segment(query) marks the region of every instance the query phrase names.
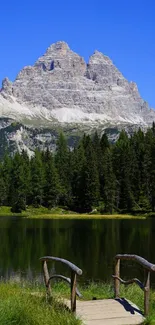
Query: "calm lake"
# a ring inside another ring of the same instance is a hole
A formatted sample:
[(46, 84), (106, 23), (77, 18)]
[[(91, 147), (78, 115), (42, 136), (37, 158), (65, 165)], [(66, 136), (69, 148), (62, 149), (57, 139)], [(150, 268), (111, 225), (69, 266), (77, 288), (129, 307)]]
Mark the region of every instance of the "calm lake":
[[(114, 256), (118, 253), (127, 253), (139, 255), (149, 260), (150, 262), (155, 263), (155, 219), (143, 220), (62, 220), (31, 219), (0, 217), (0, 273), (1, 279), (7, 279), (11, 277), (19, 278), (23, 277), (32, 280), (36, 279), (40, 281), (42, 279), (41, 264), (38, 258), (45, 255), (51, 255), (64, 258), (73, 262), (83, 270), (83, 274), (79, 281), (85, 282), (93, 280), (111, 281), (111, 276), (114, 272)], [(121, 276), (125, 279), (136, 277), (143, 279), (144, 270), (136, 264), (122, 262), (121, 272)], [(50, 263), (51, 271), (64, 274), (69, 275), (67, 268), (59, 263)], [(155, 274), (152, 274), (151, 283), (155, 288)]]

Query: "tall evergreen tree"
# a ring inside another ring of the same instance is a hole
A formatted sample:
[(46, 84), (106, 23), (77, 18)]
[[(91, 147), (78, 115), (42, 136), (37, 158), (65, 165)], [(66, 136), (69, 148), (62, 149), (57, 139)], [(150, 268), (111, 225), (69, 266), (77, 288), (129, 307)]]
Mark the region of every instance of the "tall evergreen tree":
[(6, 153), (2, 162), (1, 167), (1, 177), (2, 187), (5, 194), (5, 196), (3, 198), (3, 204), (6, 205), (10, 205), (11, 199), (11, 176), (12, 160), (10, 156)]
[(60, 183), (61, 188), (59, 201), (61, 205), (66, 205), (70, 203), (71, 197), (71, 186), (70, 159), (70, 154), (69, 150), (67, 146), (67, 142), (63, 134), (61, 133), (59, 136), (57, 143), (57, 145), (55, 157), (55, 164), (58, 172)]
[(11, 201), (12, 211), (15, 212), (21, 212), (21, 210), (25, 210), (26, 208), (26, 198), (25, 187), (24, 170), (24, 166), (21, 157), (22, 156), (18, 153), (17, 152), (14, 156), (12, 163), (11, 178)]
[(5, 205), (7, 205), (8, 201), (7, 194), (7, 189), (4, 176), (3, 175), (3, 164), (0, 164), (0, 206)]
[(60, 188), (60, 186), (57, 171), (55, 167), (54, 160), (52, 155), (49, 151), (48, 148), (44, 154), (44, 160), (45, 175), (44, 186), (43, 199), (43, 203), (46, 207), (51, 208), (57, 205), (59, 200)]
[(100, 172), (100, 171), (102, 168), (102, 160), (101, 162), (102, 151), (100, 141), (100, 139), (96, 131), (95, 133), (92, 140), (93, 147), (96, 157), (98, 168), (99, 174)]
[(107, 135), (104, 133), (101, 138), (100, 141), (100, 149), (99, 166), (100, 166), (99, 169), (100, 188), (101, 199), (102, 198), (104, 197), (104, 171), (105, 173), (104, 168), (104, 164), (105, 156), (104, 158), (105, 153), (110, 147), (110, 143), (109, 143)]
[[(134, 151), (135, 166), (134, 171), (134, 179), (132, 180), (132, 184), (134, 191), (134, 198), (137, 204), (137, 209), (142, 210), (146, 210), (146, 202), (148, 202), (147, 206), (148, 204), (149, 206), (149, 172), (150, 166), (149, 168), (150, 162), (150, 148), (149, 150), (150, 144), (148, 143), (147, 145), (144, 133), (140, 128), (137, 132), (135, 132), (131, 140), (131, 144)], [(148, 133), (147, 138), (147, 142), (150, 139), (150, 135)], [(144, 205), (141, 203), (144, 202)]]
[(31, 182), (30, 184), (31, 179), (30, 162), (30, 160), (28, 155), (26, 151), (22, 150), (21, 155), (21, 163), (23, 167), (23, 176), (24, 188), (24, 192), (26, 203), (27, 204), (29, 204), (31, 201), (30, 191), (31, 189)]
[(82, 210), (82, 206), (83, 186), (83, 172), (86, 165), (86, 161), (85, 152), (82, 139), (81, 141), (80, 139), (78, 147), (73, 150), (72, 155), (71, 165), (72, 175), (71, 182), (73, 199), (72, 202), (72, 207), (74, 211)]
[(100, 141), (100, 145), (102, 153), (104, 153), (106, 149), (110, 147), (110, 144), (107, 136), (106, 133), (103, 133), (103, 134)]
[(43, 203), (43, 196), (44, 178), (44, 168), (41, 157), (41, 153), (37, 150), (36, 149), (34, 157), (32, 157), (30, 162), (31, 180), (31, 204), (32, 204), (36, 207), (37, 207)]
[(84, 144), (85, 154), (85, 163), (81, 171), (81, 181), (79, 185), (81, 190), (79, 194), (80, 194), (79, 202), (80, 204), (80, 209), (84, 212), (88, 212), (92, 210), (92, 207), (97, 205), (100, 197), (100, 196), (99, 175), (97, 165), (97, 161), (95, 153), (93, 147), (92, 142), (89, 136), (84, 136), (83, 140)]
[(116, 187), (116, 180), (113, 168), (112, 153), (110, 149), (108, 147), (104, 154), (104, 168), (103, 166), (104, 172), (104, 193), (103, 197), (105, 206), (105, 211), (110, 213), (111, 214), (112, 214), (115, 206)]
[(115, 172), (117, 185), (116, 202), (116, 206), (121, 210), (127, 211), (131, 211), (133, 207), (134, 196), (132, 191), (131, 180), (132, 175), (131, 174), (131, 170), (132, 160), (133, 158), (130, 143), (128, 136), (125, 131), (121, 131), (119, 138), (115, 145), (113, 152), (113, 164)]
[(146, 157), (147, 183), (147, 192), (150, 204), (153, 212), (155, 211), (155, 124), (153, 123), (152, 129), (149, 129), (146, 134), (145, 138), (146, 150)]

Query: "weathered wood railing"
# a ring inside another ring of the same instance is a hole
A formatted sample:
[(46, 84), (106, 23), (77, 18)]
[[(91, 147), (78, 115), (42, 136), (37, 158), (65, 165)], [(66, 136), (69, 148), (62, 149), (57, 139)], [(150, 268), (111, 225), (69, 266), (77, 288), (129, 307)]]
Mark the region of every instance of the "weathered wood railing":
[[(65, 281), (71, 285), (71, 310), (72, 312), (76, 312), (76, 296), (77, 294), (80, 298), (81, 296), (81, 295), (76, 286), (77, 280), (77, 275), (82, 275), (82, 270), (80, 269), (75, 265), (67, 260), (61, 258), (50, 256), (45, 256), (40, 258), (41, 262), (42, 260), (43, 268), (44, 280), (48, 296), (49, 295), (51, 294), (51, 290), (50, 281), (54, 278), (59, 278)], [(51, 262), (49, 261), (57, 261), (65, 264), (70, 268), (71, 272), (71, 278), (68, 278), (62, 275), (54, 274), (51, 276), (49, 276), (48, 265), (47, 267), (47, 262)]]
[[(144, 292), (144, 315), (147, 316), (149, 312), (149, 307), (150, 287), (150, 272), (155, 271), (155, 264), (153, 264), (149, 262), (143, 258), (137, 255), (131, 255), (125, 254), (123, 255), (119, 254), (115, 256), (116, 263), (115, 266), (115, 275), (113, 275), (115, 286), (115, 298), (119, 298), (120, 292), (120, 282), (126, 285), (133, 283), (136, 283)], [(129, 260), (134, 261), (138, 263), (147, 271), (146, 274), (146, 279), (144, 284), (139, 280), (135, 278), (127, 281), (122, 280), (120, 277), (120, 261), (122, 260)]]

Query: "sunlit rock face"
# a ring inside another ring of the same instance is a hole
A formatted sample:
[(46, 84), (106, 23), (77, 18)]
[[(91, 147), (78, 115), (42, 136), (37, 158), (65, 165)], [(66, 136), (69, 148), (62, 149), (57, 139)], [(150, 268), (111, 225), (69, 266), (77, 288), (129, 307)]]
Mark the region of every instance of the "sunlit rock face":
[(97, 51), (90, 57), (88, 65), (81, 56), (73, 52), (65, 42), (58, 42), (53, 44), (46, 50), (45, 54), (38, 59), (33, 66), (27, 66), (22, 69), (17, 76), (13, 83), (7, 77), (3, 80), (0, 92), (0, 119), (6, 118), (15, 120), (28, 127), (39, 129), (40, 127), (52, 129), (58, 126), (63, 128), (76, 129), (83, 131), (98, 129), (102, 132), (107, 128), (129, 128), (140, 127), (147, 128), (155, 119), (155, 111), (149, 108), (147, 103), (140, 97), (137, 86), (134, 82), (128, 82), (121, 73), (115, 66), (109, 57)]

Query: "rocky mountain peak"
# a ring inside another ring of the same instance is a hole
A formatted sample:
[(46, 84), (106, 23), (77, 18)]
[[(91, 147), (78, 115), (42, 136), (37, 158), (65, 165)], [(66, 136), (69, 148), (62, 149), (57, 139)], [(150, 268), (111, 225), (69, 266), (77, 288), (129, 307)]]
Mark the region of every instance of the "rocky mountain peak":
[(102, 53), (96, 50), (92, 56), (90, 58), (88, 63), (87, 68), (86, 76), (94, 81), (99, 84), (102, 84), (102, 89), (109, 89), (108, 87), (114, 86), (115, 85), (125, 87), (127, 87), (128, 83), (125, 79), (121, 73), (115, 66), (110, 58)]
[(28, 120), (33, 126), (38, 119), (42, 125), (48, 123), (52, 128), (55, 123), (67, 124), (86, 125), (104, 128), (106, 124), (111, 125), (149, 125), (155, 118), (155, 114), (154, 110), (150, 110), (145, 101), (141, 98), (136, 84), (125, 79), (121, 72), (118, 70), (109, 57), (96, 50), (89, 60), (87, 65), (82, 57), (70, 49), (67, 43), (60, 41), (49, 46), (44, 54), (37, 60), (33, 66), (27, 66), (22, 69), (12, 84), (6, 77), (3, 82), (0, 94), (0, 116), (8, 117), (22, 121)]
[(46, 50), (45, 54), (38, 59), (35, 64), (34, 67), (38, 67), (38, 68), (42, 67), (44, 71), (51, 71), (57, 69), (62, 69), (62, 70), (70, 72), (70, 76), (73, 75), (80, 74), (84, 74), (86, 67), (86, 65), (84, 59), (74, 52), (69, 48), (68, 44), (62, 41), (53, 44)]
[(45, 51), (45, 56), (48, 55), (56, 53), (54, 54), (58, 55), (66, 55), (67, 51), (70, 50), (70, 49), (67, 43), (63, 41), (59, 41), (53, 44), (48, 47), (46, 53)]
[(7, 77), (3, 79), (2, 84), (2, 90), (1, 88), (0, 92), (3, 96), (4, 98), (6, 97), (7, 99), (7, 96), (12, 95), (12, 83)]
[(96, 49), (94, 53), (91, 57), (90, 55), (89, 64), (98, 64), (102, 63), (103, 64), (108, 64), (106, 65), (111, 64), (113, 64), (110, 58), (97, 50)]

